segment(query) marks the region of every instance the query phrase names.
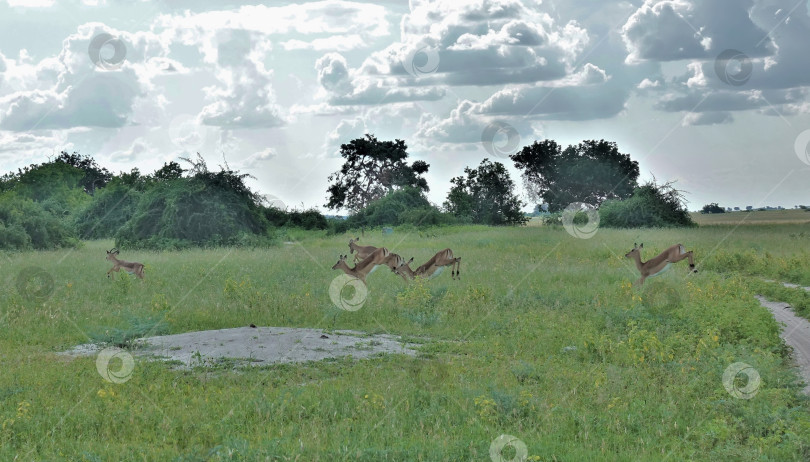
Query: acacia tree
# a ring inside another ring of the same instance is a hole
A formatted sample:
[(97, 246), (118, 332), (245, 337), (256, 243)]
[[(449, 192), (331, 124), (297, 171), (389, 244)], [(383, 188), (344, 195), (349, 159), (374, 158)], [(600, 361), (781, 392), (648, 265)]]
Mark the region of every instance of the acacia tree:
[(608, 199), (623, 199), (631, 196), (636, 187), (639, 174), (638, 162), (631, 160), (629, 155), (620, 153), (615, 142), (586, 140), (576, 145), (570, 145), (565, 149), (552, 140), (544, 140), (525, 147), (511, 157), (517, 168), (523, 171), (522, 178), (531, 199), (538, 202), (543, 201), (548, 204), (550, 211), (560, 211), (573, 202), (582, 202), (598, 205)]
[(402, 140), (388, 141), (380, 141), (370, 133), (363, 138), (355, 139), (346, 144), (341, 145), (341, 155), (345, 160), (341, 169), (327, 177), (331, 184), (327, 187), (328, 199), (327, 208), (332, 209), (345, 208), (353, 212), (360, 211), (373, 201), (381, 198), (391, 191), (407, 187), (415, 187), (423, 193), (429, 191), (426, 179), (421, 176), (428, 171), (429, 165), (423, 161), (416, 161), (409, 165), (405, 162), (408, 156), (406, 143)]
[(464, 171), (467, 177), (461, 176), (451, 179), (452, 186), (444, 206), (445, 210), (459, 217), (470, 219), (477, 223), (496, 225), (517, 224), (524, 224), (528, 220), (521, 211), (521, 207), (525, 205), (514, 193), (514, 183), (504, 165), (498, 162), (493, 163), (484, 158), (478, 168), (473, 169), (466, 167)]

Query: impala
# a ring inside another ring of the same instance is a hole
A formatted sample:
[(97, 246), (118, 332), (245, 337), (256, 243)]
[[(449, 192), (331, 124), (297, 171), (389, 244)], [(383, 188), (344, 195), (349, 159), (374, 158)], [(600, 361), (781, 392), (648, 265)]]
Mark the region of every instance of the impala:
[(452, 266), (451, 279), (460, 279), (460, 257), (455, 258), (451, 249), (447, 248), (438, 252), (429, 260), (415, 270), (411, 270), (409, 264), (413, 261), (413, 257), (409, 260), (399, 265), (395, 270), (398, 274), (403, 273), (412, 279), (417, 276), (432, 278), (437, 276), (442, 273), (445, 267)]
[(382, 247), (373, 251), (369, 256), (364, 259), (353, 268), (350, 268), (346, 262), (347, 255), (340, 255), (338, 262), (332, 267), (333, 270), (340, 269), (346, 274), (355, 277), (365, 283), (366, 276), (372, 272), (379, 265), (384, 264), (390, 253), (387, 248)]
[(359, 241), (359, 237), (354, 238), (349, 241), (350, 254), (355, 253), (354, 258), (355, 265), (359, 261), (361, 261), (368, 257), (373, 252), (378, 249), (377, 247), (371, 246), (360, 246), (355, 243)]
[(635, 283), (643, 285), (644, 281), (649, 277), (653, 277), (661, 274), (668, 269), (675, 263), (688, 258), (689, 264), (689, 272), (697, 273), (694, 262), (693, 251), (686, 251), (685, 247), (681, 244), (677, 244), (670, 247), (657, 256), (645, 262), (641, 261), (641, 251), (643, 248), (643, 242), (640, 246), (634, 243), (634, 248), (625, 255), (625, 257), (633, 259), (642, 277)]
[(406, 282), (410, 280), (404, 271), (400, 272), (397, 271), (398, 268), (406, 263), (403, 257), (395, 253), (390, 253), (388, 257), (384, 260), (383, 264), (384, 264), (390, 268), (392, 272), (401, 276)]
[[(107, 273), (108, 279), (113, 271), (118, 272), (123, 268), (127, 273), (136, 275), (140, 279), (144, 279), (144, 265), (140, 263), (123, 261), (116, 258), (120, 251), (116, 247), (108, 251), (107, 252), (106, 260), (113, 262), (114, 266)], [(114, 274), (112, 278), (114, 279)]]

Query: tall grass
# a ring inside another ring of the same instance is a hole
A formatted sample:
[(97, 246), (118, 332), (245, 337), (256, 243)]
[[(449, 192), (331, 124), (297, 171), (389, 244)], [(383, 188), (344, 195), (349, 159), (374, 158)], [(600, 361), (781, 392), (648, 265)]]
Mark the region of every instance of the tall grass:
[[(290, 232), (295, 243), (255, 250), (229, 248), (175, 252), (122, 251), (121, 258), (145, 263), (145, 282), (122, 274), (107, 280), (105, 251), (112, 243), (97, 240), (73, 251), (5, 254), (0, 271), (0, 460), (165, 460), (490, 460), (490, 444), (501, 434), (514, 435), (526, 444), (530, 460), (807, 460), (810, 456), (810, 407), (786, 355), (775, 320), (754, 299), (747, 275), (783, 277), (809, 286), (808, 241), (793, 238), (805, 225), (677, 230), (599, 230), (591, 240), (575, 239), (558, 227), (489, 228), (470, 226), (364, 237), (364, 243), (382, 245), (419, 264), (447, 246), (462, 258), (460, 282), (445, 275), (410, 287), (392, 272), (380, 269), (368, 277), (368, 299), (356, 312), (338, 310), (329, 299), (329, 284), (340, 273), (329, 268), (348, 250), (348, 235), (327, 237), (321, 232)], [(349, 358), (312, 363), (233, 370), (227, 367), (175, 371), (165, 364), (138, 360), (130, 379), (121, 385), (103, 381), (93, 358), (68, 359), (55, 353), (88, 341), (94, 333), (132, 330), (133, 320), (159, 320), (169, 333), (254, 325), (349, 329), (398, 335), (421, 344), (419, 358), (395, 355), (359, 361)], [(678, 241), (695, 252), (700, 273), (688, 276), (685, 262), (639, 288), (630, 286), (639, 276), (624, 255), (635, 242), (645, 242), (645, 260)], [(723, 372), (738, 361), (753, 366), (762, 380), (752, 399), (734, 398), (723, 385)], [(17, 278), (24, 267), (42, 267), (53, 279), (46, 298), (18, 293)]]

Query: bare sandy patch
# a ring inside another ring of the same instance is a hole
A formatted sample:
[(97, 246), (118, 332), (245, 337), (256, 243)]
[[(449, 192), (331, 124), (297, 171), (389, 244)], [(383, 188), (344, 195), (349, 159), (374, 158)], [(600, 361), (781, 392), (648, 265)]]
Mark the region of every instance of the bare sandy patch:
[[(282, 363), (296, 363), (342, 357), (365, 358), (381, 354), (399, 354), (416, 355), (415, 344), (401, 342), (395, 335), (370, 335), (362, 332), (345, 330), (328, 332), (318, 329), (279, 327), (242, 327), (238, 328), (200, 331), (138, 339), (131, 353), (135, 356), (150, 359), (172, 361), (185, 367), (215, 365), (225, 361), (239, 365), (261, 366)], [(105, 347), (94, 344), (83, 344), (61, 354), (79, 356), (94, 356)]]

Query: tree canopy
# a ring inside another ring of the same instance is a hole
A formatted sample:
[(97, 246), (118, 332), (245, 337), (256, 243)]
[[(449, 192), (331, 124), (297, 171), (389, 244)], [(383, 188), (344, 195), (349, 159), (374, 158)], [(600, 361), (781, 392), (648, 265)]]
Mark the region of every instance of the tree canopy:
[(522, 170), (522, 177), (530, 198), (538, 202), (542, 201), (549, 204), (549, 209), (554, 212), (562, 210), (569, 204), (575, 202), (588, 203), (597, 206), (609, 199), (622, 199), (630, 197), (637, 184), (639, 173), (638, 162), (631, 160), (630, 155), (620, 153), (615, 142), (586, 140), (576, 145), (570, 145), (564, 149), (553, 140), (543, 140), (526, 147), (510, 157), (518, 169)]
[(709, 203), (711, 204), (704, 205), (702, 209), (701, 208), (701, 213), (725, 213), (725, 209), (722, 207), (717, 203)]
[(340, 170), (330, 175), (327, 180), (331, 183), (327, 189), (328, 199), (326, 207), (333, 210), (345, 208), (352, 212), (358, 212), (374, 201), (397, 189), (412, 187), (424, 192), (430, 191), (426, 182), (422, 175), (428, 171), (429, 166), (426, 162), (418, 160), (409, 165), (406, 162), (408, 156), (406, 143), (402, 140), (382, 141), (368, 133), (364, 138), (358, 138), (341, 145), (341, 155), (345, 160)]
[(498, 162), (491, 162), (485, 158), (478, 167), (473, 169), (466, 167), (464, 171), (466, 176), (459, 176), (451, 179), (452, 186), (444, 205), (445, 210), (460, 218), (465, 218), (477, 223), (496, 225), (517, 224), (524, 224), (527, 220), (520, 208), (525, 204), (514, 194), (514, 185), (504, 165)]

